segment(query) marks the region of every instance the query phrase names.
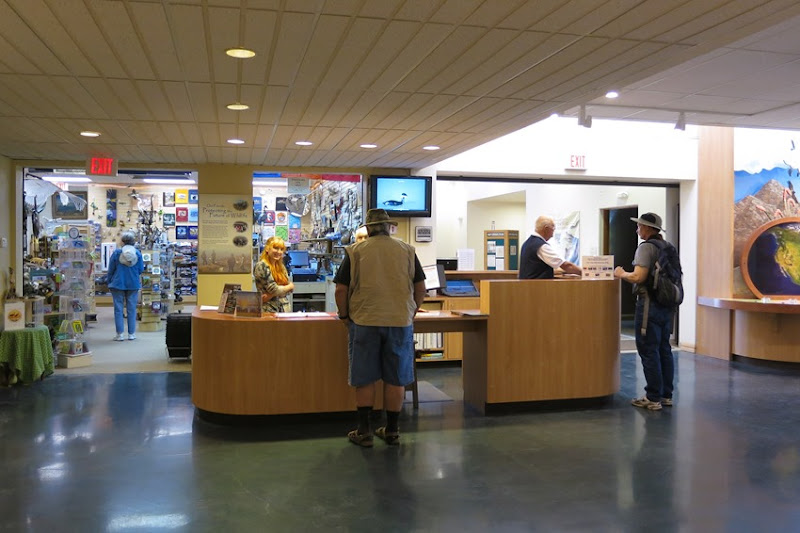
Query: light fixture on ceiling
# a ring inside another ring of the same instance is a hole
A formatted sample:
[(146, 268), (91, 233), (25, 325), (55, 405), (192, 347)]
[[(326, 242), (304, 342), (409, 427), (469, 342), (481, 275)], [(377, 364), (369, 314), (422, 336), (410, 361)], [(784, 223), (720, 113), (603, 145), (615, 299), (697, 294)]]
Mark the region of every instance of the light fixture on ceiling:
[(426, 146), (423, 146), (423, 150), (431, 151), (435, 151), (440, 149), (440, 147), (435, 145), (430, 145)]
[(686, 119), (685, 114), (684, 112), (680, 112), (678, 116), (678, 118), (675, 124), (674, 129), (678, 130), (685, 131), (686, 127)]
[(269, 187), (287, 187), (287, 182), (286, 178), (257, 178), (252, 181), (252, 186)]
[(296, 141), (295, 144), (299, 146), (309, 146), (313, 145), (313, 142), (309, 141)]
[(241, 47), (232, 48), (226, 49), (225, 53), (229, 56), (234, 58), (241, 59), (248, 59), (253, 57), (257, 54), (252, 50)]
[(226, 109), (237, 111), (241, 111), (249, 109), (249, 105), (238, 102), (234, 102), (226, 105)]
[(585, 105), (581, 105), (579, 114), (578, 119), (578, 125), (588, 128), (592, 127), (592, 115), (586, 115), (586, 110)]
[(145, 178), (140, 181), (150, 184), (165, 185), (192, 185), (196, 183), (194, 180), (188, 179), (176, 179), (150, 178)]
[(369, 149), (373, 149), (378, 147), (378, 145), (369, 143), (365, 144), (361, 144), (360, 147), (362, 148)]
[(86, 137), (98, 137), (102, 134), (99, 132), (86, 130), (80, 132), (80, 135)]
[(234, 138), (226, 140), (229, 144), (240, 145), (244, 144), (246, 142), (242, 139)]
[(73, 176), (54, 175), (50, 176), (44, 176), (41, 178), (45, 181), (52, 183), (87, 183), (92, 181), (89, 177), (83, 176)]
[(605, 97), (609, 99), (614, 99), (619, 97), (619, 93), (617, 91), (611, 90), (606, 93)]

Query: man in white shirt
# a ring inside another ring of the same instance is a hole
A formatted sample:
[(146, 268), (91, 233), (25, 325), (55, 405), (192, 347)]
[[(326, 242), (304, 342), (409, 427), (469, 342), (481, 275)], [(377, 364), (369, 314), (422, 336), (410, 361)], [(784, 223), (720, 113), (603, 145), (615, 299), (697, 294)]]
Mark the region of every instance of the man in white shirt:
[(519, 279), (552, 279), (554, 275), (554, 269), (561, 268), (565, 273), (581, 275), (582, 271), (580, 267), (562, 258), (548, 242), (553, 236), (555, 232), (555, 223), (552, 217), (542, 215), (536, 219), (534, 232), (522, 246), (520, 257)]

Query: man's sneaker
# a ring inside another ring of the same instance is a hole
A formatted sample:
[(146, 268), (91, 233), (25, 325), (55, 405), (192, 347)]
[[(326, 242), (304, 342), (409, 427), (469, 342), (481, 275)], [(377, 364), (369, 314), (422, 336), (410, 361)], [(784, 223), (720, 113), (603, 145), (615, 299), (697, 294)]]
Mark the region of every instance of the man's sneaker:
[(134, 340), (136, 339), (136, 335), (134, 334), (129, 334), (128, 336), (128, 340)]
[(656, 411), (662, 409), (662, 404), (659, 402), (654, 402), (650, 400), (646, 396), (632, 400), (632, 405), (638, 407)]
[(661, 398), (660, 404), (661, 402), (662, 406), (666, 406), (671, 407), (673, 406), (673, 399), (671, 398)]
[(124, 335), (121, 333), (115, 336), (113, 340), (116, 341), (124, 341), (125, 339)]

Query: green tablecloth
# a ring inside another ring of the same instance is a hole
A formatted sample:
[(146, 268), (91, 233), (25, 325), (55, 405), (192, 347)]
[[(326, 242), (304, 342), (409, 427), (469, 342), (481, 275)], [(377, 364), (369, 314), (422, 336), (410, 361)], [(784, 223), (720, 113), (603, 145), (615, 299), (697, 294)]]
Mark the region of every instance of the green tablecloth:
[(54, 369), (53, 351), (48, 329), (45, 325), (36, 327), (10, 331), (3, 331), (0, 337), (0, 363), (7, 365), (15, 374), (18, 380), (23, 383), (30, 383), (53, 373)]

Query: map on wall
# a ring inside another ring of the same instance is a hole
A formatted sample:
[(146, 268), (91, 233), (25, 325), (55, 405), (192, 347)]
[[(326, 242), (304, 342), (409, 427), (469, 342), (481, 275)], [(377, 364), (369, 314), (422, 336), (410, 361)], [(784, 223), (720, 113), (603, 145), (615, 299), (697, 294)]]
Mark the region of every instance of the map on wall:
[(785, 298), (800, 296), (800, 207), (795, 190), (795, 184), (800, 184), (800, 157), (795, 154), (796, 141), (791, 138), (792, 132), (767, 132), (766, 135), (778, 136), (766, 147), (744, 139), (748, 134), (737, 129), (735, 138), (737, 159), (744, 162), (738, 163), (734, 173), (734, 298), (768, 297)]

